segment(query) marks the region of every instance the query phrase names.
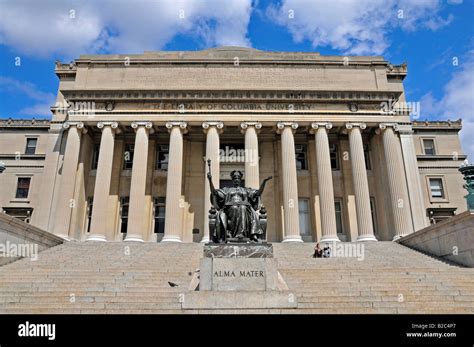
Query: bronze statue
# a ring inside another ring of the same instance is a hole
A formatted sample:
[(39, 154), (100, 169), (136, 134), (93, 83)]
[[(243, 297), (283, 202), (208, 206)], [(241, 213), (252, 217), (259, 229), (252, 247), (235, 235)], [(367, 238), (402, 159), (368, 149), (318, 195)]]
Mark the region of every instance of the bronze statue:
[(234, 184), (234, 187), (225, 187), (221, 189), (216, 189), (213, 184), (210, 169), (210, 160), (208, 160), (209, 170), (207, 176), (209, 181), (211, 193), (211, 202), (212, 206), (209, 213), (210, 240), (216, 243), (235, 242), (261, 242), (265, 240), (266, 236), (266, 225), (267, 217), (265, 208), (262, 206), (260, 201), (266, 182), (272, 178), (271, 176), (264, 179), (259, 189), (255, 189), (246, 187), (242, 187), (242, 172), (237, 170), (232, 171), (230, 175)]

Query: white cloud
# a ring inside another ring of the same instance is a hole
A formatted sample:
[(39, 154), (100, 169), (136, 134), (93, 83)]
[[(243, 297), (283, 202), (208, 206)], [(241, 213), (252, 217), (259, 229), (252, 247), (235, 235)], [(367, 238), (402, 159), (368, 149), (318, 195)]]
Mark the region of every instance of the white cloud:
[(382, 54), (390, 44), (387, 37), (390, 31), (398, 27), (410, 32), (421, 27), (436, 30), (447, 25), (452, 21), (453, 17), (442, 18), (438, 13), (441, 8), (441, 2), (437, 0), (341, 0), (333, 1), (329, 4), (324, 0), (283, 0), (281, 4), (270, 6), (267, 10), (268, 16), (281, 25), (286, 26), (297, 43), (308, 39), (314, 47), (321, 46), (328, 46), (342, 51), (346, 54)]
[(62, 1), (50, 0), (39, 1), (17, 0), (9, 0), (0, 2), (0, 44), (8, 45), (20, 53), (42, 57), (54, 54), (58, 54), (73, 58), (82, 53), (109, 52), (132, 53), (141, 53), (145, 50), (160, 49), (175, 36), (179, 34), (189, 34), (203, 40), (209, 45), (240, 45), (249, 46), (250, 42), (247, 36), (247, 29), (253, 5), (251, 0), (202, 0), (198, 1), (186, 0), (135, 1), (117, 0), (93, 0), (80, 2), (69, 0)]
[(421, 110), (422, 118), (437, 118), (454, 119), (463, 118), (463, 128), (460, 134), (463, 149), (469, 157), (470, 161), (474, 161), (474, 89), (474, 50), (470, 50), (464, 59), (459, 60), (458, 71), (454, 73), (451, 79), (444, 88), (444, 95), (439, 101), (430, 93), (423, 96), (421, 100)]
[(36, 102), (31, 106), (22, 109), (17, 113), (21, 115), (42, 116), (51, 116), (50, 106), (54, 104), (56, 97), (53, 93), (43, 92), (34, 84), (29, 82), (19, 81), (12, 78), (0, 76), (0, 89), (13, 95), (18, 94)]

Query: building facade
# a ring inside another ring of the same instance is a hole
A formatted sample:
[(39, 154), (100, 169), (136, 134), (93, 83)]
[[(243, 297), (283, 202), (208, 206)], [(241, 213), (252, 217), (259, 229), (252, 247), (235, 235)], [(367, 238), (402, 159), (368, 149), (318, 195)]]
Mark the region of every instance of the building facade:
[(68, 64), (56, 63), (56, 73), (60, 81), (56, 105), (52, 109), (52, 121), (2, 120), (0, 124), (0, 161), (6, 162), (6, 170), (0, 177), (0, 208), (62, 237), (78, 240), (114, 241), (168, 241), (199, 242), (208, 240), (209, 187), (206, 176), (209, 158), (214, 186), (221, 187), (231, 184), (229, 175), (232, 170), (242, 170), (246, 186), (257, 188), (264, 177), (272, 176), (261, 199), (269, 215), (267, 234), (269, 241), (349, 241), (392, 240), (465, 210), (463, 179), (457, 169), (465, 158), (458, 139), (462, 121), (411, 122), (403, 85), (407, 70), (406, 65), (394, 66), (380, 57), (353, 57), (321, 56), (316, 53), (275, 53), (235, 47), (224, 47), (194, 52), (146, 52), (140, 55), (86, 55)]

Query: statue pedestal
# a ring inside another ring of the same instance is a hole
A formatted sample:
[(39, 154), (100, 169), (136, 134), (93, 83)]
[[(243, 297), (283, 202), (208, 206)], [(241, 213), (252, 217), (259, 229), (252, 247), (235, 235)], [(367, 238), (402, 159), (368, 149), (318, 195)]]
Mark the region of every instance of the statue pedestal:
[(267, 243), (255, 244), (236, 244), (205, 244), (204, 249), (204, 256), (201, 260), (199, 274), (195, 275), (190, 285), (189, 292), (182, 297), (182, 309), (247, 309), (296, 308), (296, 297), (289, 289), (278, 270), (276, 261), (273, 257), (273, 246)]

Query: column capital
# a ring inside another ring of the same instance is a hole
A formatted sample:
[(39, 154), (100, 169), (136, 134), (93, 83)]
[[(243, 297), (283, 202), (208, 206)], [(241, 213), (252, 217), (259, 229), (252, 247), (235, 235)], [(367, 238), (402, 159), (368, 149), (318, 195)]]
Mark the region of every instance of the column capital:
[(282, 130), (286, 127), (290, 127), (293, 132), (298, 128), (298, 124), (297, 122), (281, 121), (279, 122), (277, 122), (277, 133), (281, 133)]
[(220, 134), (223, 130), (224, 124), (222, 121), (206, 121), (202, 123), (202, 127), (205, 133), (206, 133), (209, 128), (212, 127), (216, 127), (216, 128)]
[(84, 123), (79, 121), (80, 122), (72, 121), (65, 121), (67, 122), (63, 123), (63, 129), (68, 129), (71, 127), (75, 127), (78, 129), (80, 129), (83, 134), (87, 133), (87, 129), (84, 127)]
[(397, 129), (398, 132), (402, 135), (410, 135), (414, 133), (413, 129), (411, 124), (398, 124)]
[(315, 134), (317, 129), (321, 128), (322, 129), (330, 130), (332, 128), (333, 124), (329, 122), (314, 122), (312, 123), (311, 124), (311, 128), (309, 132), (312, 134)]
[(149, 121), (136, 121), (138, 122), (133, 122), (131, 123), (131, 127), (136, 131), (139, 127), (143, 127), (151, 133), (153, 133), (154, 132), (153, 127), (153, 123)]
[(184, 133), (185, 133), (188, 131), (187, 126), (187, 122), (181, 121), (169, 121), (171, 122), (167, 122), (165, 125), (169, 132), (171, 131), (173, 127), (179, 127), (180, 130)]
[(346, 123), (345, 126), (347, 130), (350, 130), (354, 128), (355, 127), (357, 127), (361, 129), (362, 130), (366, 129), (367, 125), (364, 123)]
[(399, 130), (399, 125), (396, 123), (380, 123), (379, 125), (379, 129), (376, 130), (376, 133), (379, 134), (388, 128), (391, 127), (395, 132)]
[(243, 121), (245, 122), (241, 122), (240, 125), (242, 129), (246, 129), (250, 126), (252, 126), (256, 128), (256, 129), (260, 129), (262, 128), (262, 124), (260, 122), (256, 121)]
[(112, 121), (105, 121), (103, 122), (99, 122), (97, 123), (97, 127), (102, 130), (105, 128), (103, 127), (110, 127), (113, 131), (114, 129), (116, 133), (120, 133), (120, 130), (118, 122)]

